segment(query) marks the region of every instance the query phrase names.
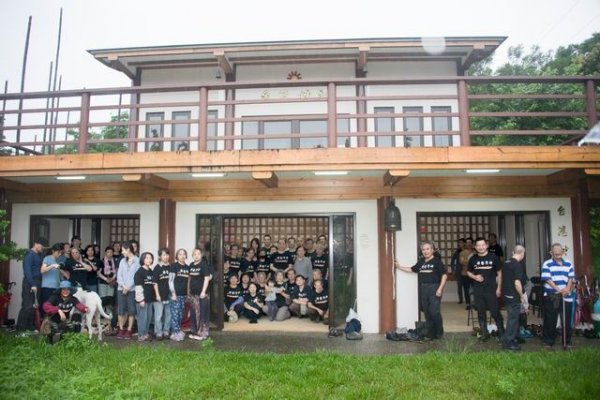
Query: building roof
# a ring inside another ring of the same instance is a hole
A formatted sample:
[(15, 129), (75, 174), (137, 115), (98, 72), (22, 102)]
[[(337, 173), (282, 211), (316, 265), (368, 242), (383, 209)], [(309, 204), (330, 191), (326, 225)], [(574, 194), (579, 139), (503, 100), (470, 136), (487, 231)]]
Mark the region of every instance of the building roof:
[(402, 38), (372, 38), (305, 40), (198, 44), (121, 48), (87, 50), (98, 60), (108, 66), (124, 73), (134, 79), (137, 69), (185, 67), (211, 67), (221, 66), (226, 72), (236, 65), (251, 64), (330, 62), (356, 62), (358, 70), (364, 69), (368, 62), (386, 61), (437, 60), (454, 61), (463, 69), (489, 56), (507, 38), (503, 36), (493, 37)]

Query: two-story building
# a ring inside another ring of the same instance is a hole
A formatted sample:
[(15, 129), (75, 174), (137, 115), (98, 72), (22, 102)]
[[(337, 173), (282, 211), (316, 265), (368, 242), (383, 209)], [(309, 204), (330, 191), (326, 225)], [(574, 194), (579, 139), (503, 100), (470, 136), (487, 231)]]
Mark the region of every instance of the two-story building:
[[(393, 274), (393, 259), (409, 264), (416, 261), (419, 240), (433, 240), (448, 265), (458, 238), (496, 233), (507, 253), (518, 242), (526, 245), (528, 275), (536, 276), (552, 242), (564, 243), (579, 275), (592, 273), (589, 234), (589, 205), (600, 200), (600, 147), (552, 146), (473, 146), (471, 138), (493, 135), (583, 135), (586, 130), (472, 130), (474, 118), (580, 118), (590, 127), (597, 121), (597, 77), (474, 77), (464, 75), (469, 65), (491, 55), (505, 37), (465, 37), (440, 39), (398, 38), (241, 43), (106, 49), (89, 51), (98, 61), (131, 77), (132, 87), (0, 95), (4, 105), (3, 145), (13, 153), (0, 158), (2, 206), (10, 210), (11, 239), (26, 247), (35, 236), (62, 242), (77, 232), (85, 242), (105, 246), (116, 240), (137, 239), (145, 250), (205, 247), (216, 270), (213, 303), (218, 304), (223, 279), (221, 265), (225, 244), (248, 246), (252, 237), (295, 237), (298, 242), (326, 234), (329, 248), (333, 324), (339, 324), (355, 300), (366, 332), (382, 332), (396, 326), (412, 326), (418, 315), (416, 276)], [(475, 101), (508, 101), (581, 101), (581, 110), (543, 112), (473, 112), (469, 106)], [(523, 95), (473, 94), (469, 88), (490, 83), (572, 85), (581, 89), (573, 94), (554, 93)], [(398, 232), (384, 230), (384, 213), (392, 199), (401, 211), (402, 227)], [(22, 274), (19, 262), (11, 262), (9, 279), (20, 283), (14, 292), (18, 300)], [(214, 324), (223, 327), (223, 316), (214, 305)], [(445, 295), (450, 301), (457, 295), (451, 284)], [(9, 315), (16, 316), (19, 301), (12, 302)]]

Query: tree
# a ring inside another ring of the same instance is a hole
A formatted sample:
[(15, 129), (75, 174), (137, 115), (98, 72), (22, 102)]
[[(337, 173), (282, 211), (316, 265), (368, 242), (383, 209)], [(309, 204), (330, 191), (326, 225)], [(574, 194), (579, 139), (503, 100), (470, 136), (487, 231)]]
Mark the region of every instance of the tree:
[[(580, 44), (560, 47), (554, 52), (542, 52), (538, 46), (533, 46), (527, 53), (521, 45), (509, 48), (509, 61), (495, 70), (490, 67), (491, 60), (486, 60), (471, 67), (468, 74), (484, 76), (531, 76), (597, 74), (600, 70), (600, 32)], [(582, 117), (577, 118), (563, 117), (473, 117), (471, 121), (471, 130), (586, 130), (588, 121)], [(585, 110), (584, 99), (496, 99), (494, 100), (472, 100), (470, 107), (471, 112), (533, 112), (554, 111), (575, 112)], [(567, 94), (583, 94), (583, 86), (579, 84), (540, 84), (532, 83), (530, 84), (492, 84), (470, 85), (470, 94), (540, 94), (544, 93)], [(475, 136), (471, 142), (475, 145), (497, 146), (502, 145), (558, 145), (568, 140), (571, 136), (565, 135), (532, 136), (496, 135), (494, 136)]]
[[(99, 134), (90, 130), (88, 138), (92, 140), (117, 139), (125, 139), (128, 135), (128, 130), (127, 126), (111, 125), (103, 128)], [(108, 153), (127, 152), (128, 148), (126, 144), (122, 143), (104, 143), (96, 143), (88, 145), (88, 153)], [(74, 154), (78, 153), (78, 147), (79, 133), (77, 130), (69, 129), (66, 135), (72, 137), (72, 141), (77, 144), (69, 144), (56, 149), (55, 154)], [(121, 114), (111, 116), (111, 122), (125, 122), (129, 121), (129, 113), (123, 113)]]
[(25, 256), (26, 249), (22, 249), (17, 247), (16, 243), (6, 240), (7, 230), (10, 224), (10, 221), (6, 220), (6, 210), (0, 209), (0, 262), (4, 262), (13, 259), (21, 260)]

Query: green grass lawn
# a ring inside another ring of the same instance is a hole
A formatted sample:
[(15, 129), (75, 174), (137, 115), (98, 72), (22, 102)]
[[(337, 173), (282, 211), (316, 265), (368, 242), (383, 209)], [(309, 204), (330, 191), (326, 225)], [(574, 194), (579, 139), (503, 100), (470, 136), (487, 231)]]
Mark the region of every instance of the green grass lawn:
[(486, 352), (432, 352), (421, 355), (361, 356), (322, 352), (307, 354), (263, 354), (217, 351), (209, 345), (198, 345), (197, 351), (173, 350), (167, 343), (141, 347), (133, 343), (125, 348), (90, 343), (81, 335), (64, 339), (54, 347), (32, 338), (16, 338), (0, 335), (0, 399), (65, 399), (76, 398), (87, 399), (140, 398), (155, 399), (258, 398), (299, 398), (307, 400), (340, 398), (361, 399), (369, 398), (480, 399), (504, 398), (523, 399), (600, 399), (600, 347), (581, 348), (573, 352), (534, 352), (515, 354), (494, 351)]

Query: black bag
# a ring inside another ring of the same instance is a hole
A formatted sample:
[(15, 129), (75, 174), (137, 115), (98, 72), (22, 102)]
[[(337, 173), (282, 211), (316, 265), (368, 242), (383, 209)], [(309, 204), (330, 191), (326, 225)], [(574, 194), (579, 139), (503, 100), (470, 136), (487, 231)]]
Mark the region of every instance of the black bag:
[(415, 323), (416, 333), (419, 339), (422, 339), (430, 336), (429, 334), (430, 332), (429, 323), (425, 321), (416, 321)]

